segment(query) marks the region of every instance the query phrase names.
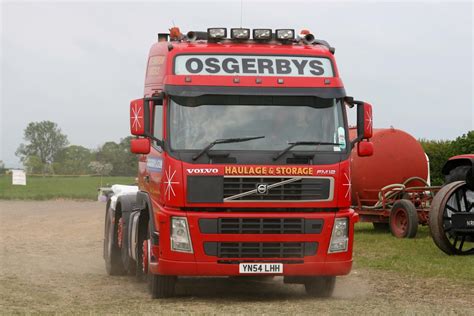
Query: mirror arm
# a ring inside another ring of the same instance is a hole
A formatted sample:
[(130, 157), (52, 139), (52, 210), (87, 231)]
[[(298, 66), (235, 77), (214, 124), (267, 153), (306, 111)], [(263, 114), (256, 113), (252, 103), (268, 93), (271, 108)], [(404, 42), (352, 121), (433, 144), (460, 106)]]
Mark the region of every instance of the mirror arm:
[(154, 141), (158, 143), (157, 144), (161, 147), (163, 147), (163, 141), (148, 133), (145, 133), (144, 136), (145, 137), (149, 138)]

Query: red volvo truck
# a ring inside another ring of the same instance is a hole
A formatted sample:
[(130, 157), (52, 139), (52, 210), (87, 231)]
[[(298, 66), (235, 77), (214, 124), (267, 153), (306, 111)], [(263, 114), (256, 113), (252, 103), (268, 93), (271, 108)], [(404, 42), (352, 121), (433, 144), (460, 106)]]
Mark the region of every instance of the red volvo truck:
[[(283, 276), (285, 283), (303, 283), (309, 295), (328, 297), (332, 294), (336, 276), (349, 274), (352, 266), (353, 235), (358, 216), (351, 207), (350, 150), (356, 145), (358, 156), (372, 155), (372, 106), (347, 96), (334, 57), (334, 49), (326, 41), (318, 40), (307, 30), (297, 35), (290, 29), (231, 29), (229, 37), (226, 28), (211, 28), (204, 32), (190, 32), (184, 35), (174, 27), (169, 34), (159, 34), (158, 41), (151, 47), (146, 68), (144, 97), (130, 102), (130, 132), (137, 137), (131, 141), (131, 151), (139, 155), (138, 188), (121, 189), (108, 203), (105, 218), (104, 256), (108, 273), (112, 275), (128, 273), (149, 281), (153, 299), (172, 296), (179, 276)], [(357, 137), (350, 141), (346, 110), (354, 106), (357, 112)]]

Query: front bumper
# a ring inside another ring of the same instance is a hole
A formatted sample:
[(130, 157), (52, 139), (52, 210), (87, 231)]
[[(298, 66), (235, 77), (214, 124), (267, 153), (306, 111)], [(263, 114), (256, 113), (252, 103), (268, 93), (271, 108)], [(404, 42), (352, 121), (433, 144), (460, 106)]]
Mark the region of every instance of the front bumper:
[[(354, 225), (358, 220), (358, 215), (351, 209), (346, 209), (335, 212), (293, 213), (270, 213), (266, 212), (252, 213), (238, 213), (184, 212), (160, 208), (155, 214), (155, 227), (159, 227), (159, 245), (151, 245), (152, 258), (149, 267), (150, 272), (154, 274), (184, 276), (232, 276), (239, 275), (239, 263), (247, 262), (276, 263), (283, 263), (283, 275), (294, 276), (345, 275), (349, 273), (352, 267), (352, 256), (354, 229)], [(199, 219), (230, 218), (289, 218), (322, 219), (324, 223), (322, 230), (316, 234), (228, 234), (202, 233), (199, 226)], [(206, 254), (204, 244), (210, 242), (250, 242), (257, 243), (274, 242), (315, 242), (319, 245), (315, 254), (298, 258), (234, 258), (228, 257), (224, 258)], [(183, 253), (170, 250), (170, 222), (171, 216), (187, 216), (189, 228), (193, 246), (193, 253)], [(349, 217), (349, 243), (347, 252), (335, 253), (327, 253), (335, 217)]]
[[(163, 259), (159, 259), (158, 263), (154, 263), (150, 264), (150, 271), (155, 274), (170, 275), (193, 276), (233, 276), (240, 275), (238, 263), (197, 262), (178, 261)], [(347, 261), (321, 262), (289, 263), (284, 263), (283, 274), (278, 275), (297, 276), (347, 275), (351, 270), (352, 266), (352, 259)], [(262, 262), (277, 263), (282, 261), (276, 260), (258, 261)]]

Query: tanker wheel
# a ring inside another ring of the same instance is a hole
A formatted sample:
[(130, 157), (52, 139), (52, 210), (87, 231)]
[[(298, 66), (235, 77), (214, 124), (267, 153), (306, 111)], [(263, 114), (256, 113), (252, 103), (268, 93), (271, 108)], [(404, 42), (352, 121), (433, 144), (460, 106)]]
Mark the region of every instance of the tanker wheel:
[(375, 222), (372, 223), (375, 231), (382, 232), (388, 232), (389, 230), (389, 223)]
[(122, 275), (126, 272), (122, 261), (121, 254), (121, 250), (117, 243), (117, 226), (114, 220), (114, 216), (110, 210), (107, 210), (105, 229), (104, 250), (104, 256), (107, 274), (112, 275)]
[(457, 234), (452, 231), (452, 217), (453, 213), (466, 212), (474, 213), (474, 191), (470, 190), (463, 180), (446, 184), (436, 195), (433, 199), (429, 219), (429, 225), (434, 243), (444, 252), (449, 255), (459, 255), (474, 254), (474, 235), (461, 235)]
[(308, 277), (304, 284), (307, 295), (314, 297), (327, 298), (332, 296), (335, 287), (336, 277), (334, 276), (324, 276), (320, 277)]
[(389, 220), (389, 224), (391, 232), (395, 237), (402, 238), (414, 238), (416, 235), (418, 227), (418, 216), (417, 211), (415, 207), (411, 201), (405, 200), (397, 200), (393, 205), (391, 209)]

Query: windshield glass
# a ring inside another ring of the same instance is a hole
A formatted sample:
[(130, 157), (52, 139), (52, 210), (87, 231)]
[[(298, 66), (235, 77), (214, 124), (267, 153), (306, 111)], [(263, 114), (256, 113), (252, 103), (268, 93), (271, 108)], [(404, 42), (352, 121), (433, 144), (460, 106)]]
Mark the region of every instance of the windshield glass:
[(178, 98), (170, 101), (170, 141), (172, 150), (201, 150), (217, 139), (265, 136), (265, 138), (236, 143), (216, 144), (211, 150), (273, 150), (277, 151), (285, 149), (289, 143), (299, 141), (306, 141), (338, 143), (341, 145), (297, 146), (291, 150), (332, 151), (338, 151), (345, 150), (345, 134), (341, 101), (333, 99), (322, 99), (314, 97), (270, 97), (216, 96), (215, 98), (209, 97), (199, 101), (188, 98)]

